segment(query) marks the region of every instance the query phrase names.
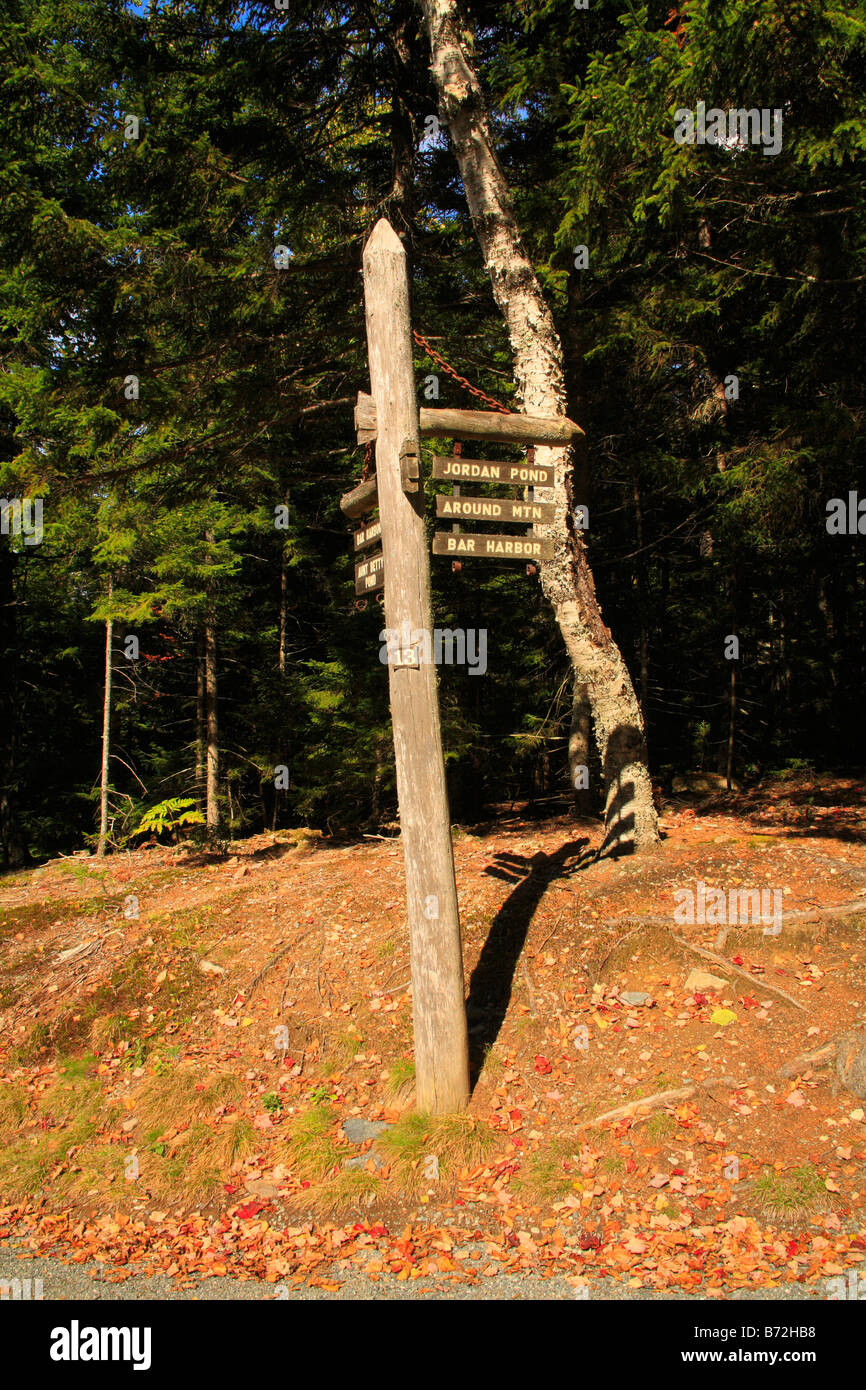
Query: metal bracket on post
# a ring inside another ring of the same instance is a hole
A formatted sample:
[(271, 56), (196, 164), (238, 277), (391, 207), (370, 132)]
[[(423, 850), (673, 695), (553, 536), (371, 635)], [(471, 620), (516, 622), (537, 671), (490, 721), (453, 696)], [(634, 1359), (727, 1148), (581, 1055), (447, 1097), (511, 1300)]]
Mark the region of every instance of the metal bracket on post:
[(416, 440), (406, 439), (402, 444), (399, 457), (403, 492), (408, 493), (414, 493), (419, 491), (420, 479), (420, 443)]

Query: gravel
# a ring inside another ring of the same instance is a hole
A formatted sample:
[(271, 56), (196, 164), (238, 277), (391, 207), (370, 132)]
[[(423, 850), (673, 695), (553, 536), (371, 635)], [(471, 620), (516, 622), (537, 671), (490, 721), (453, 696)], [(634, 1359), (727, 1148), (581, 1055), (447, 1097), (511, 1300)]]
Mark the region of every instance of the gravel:
[[(0, 1250), (0, 1284), (13, 1280), (41, 1279), (44, 1300), (139, 1301), (287, 1300), (292, 1301), (415, 1301), (426, 1300), (459, 1301), (703, 1301), (708, 1297), (699, 1290), (671, 1288), (660, 1291), (630, 1288), (609, 1277), (591, 1281), (577, 1289), (564, 1277), (506, 1273), (480, 1278), (477, 1283), (454, 1282), (428, 1277), (401, 1281), (387, 1272), (374, 1281), (355, 1264), (346, 1271), (337, 1260), (329, 1271), (320, 1266), (316, 1276), (343, 1283), (338, 1291), (286, 1284), (272, 1284), (256, 1279), (243, 1281), (227, 1276), (210, 1277), (185, 1287), (169, 1276), (136, 1274), (120, 1284), (105, 1282), (102, 1267), (97, 1264), (66, 1264), (57, 1256), (25, 1256), (22, 1243), (10, 1242)], [(768, 1289), (738, 1290), (730, 1294), (730, 1301), (825, 1301), (834, 1290), (832, 1281), (825, 1279), (807, 1286), (795, 1283)]]

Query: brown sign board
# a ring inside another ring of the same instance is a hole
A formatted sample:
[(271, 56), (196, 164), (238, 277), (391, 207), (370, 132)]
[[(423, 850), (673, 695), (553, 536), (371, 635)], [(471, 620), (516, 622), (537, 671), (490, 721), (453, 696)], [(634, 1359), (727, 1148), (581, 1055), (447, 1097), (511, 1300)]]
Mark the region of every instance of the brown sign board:
[(529, 536), (438, 532), (433, 537), (433, 554), (449, 556), (453, 558), (478, 558), (545, 561), (553, 559), (554, 543), (552, 539)]
[(532, 502), (521, 502), (492, 498), (436, 495), (436, 518), (445, 518), (507, 522), (527, 524), (550, 524), (554, 521), (555, 505)]
[(384, 554), (380, 551), (355, 565), (355, 589), (357, 594), (362, 594), (374, 591), (384, 586)]
[[(568, 444), (583, 436), (582, 428), (565, 417), (531, 417), (518, 414), (450, 409), (434, 409), (422, 407), (419, 412), (420, 437), (471, 438), (487, 439), (502, 443), (527, 444)], [(377, 409), (374, 399), (367, 393), (358, 393), (355, 415), (358, 444), (369, 442), (377, 439)]]
[(432, 477), (438, 480), (451, 480), (457, 482), (472, 481), (505, 484), (511, 486), (535, 485), (548, 486), (554, 484), (555, 470), (553, 466), (530, 465), (526, 461), (506, 462), (473, 459), (454, 456), (450, 457), (437, 457), (433, 458)]
[(376, 520), (358, 529), (353, 535), (354, 549), (358, 551), (366, 549), (377, 542), (381, 542), (382, 529), (380, 520)]
[(378, 499), (377, 480), (375, 474), (371, 477), (362, 481), (350, 492), (344, 495), (340, 501), (341, 509), (346, 516), (352, 519), (356, 519), (375, 509), (378, 505)]

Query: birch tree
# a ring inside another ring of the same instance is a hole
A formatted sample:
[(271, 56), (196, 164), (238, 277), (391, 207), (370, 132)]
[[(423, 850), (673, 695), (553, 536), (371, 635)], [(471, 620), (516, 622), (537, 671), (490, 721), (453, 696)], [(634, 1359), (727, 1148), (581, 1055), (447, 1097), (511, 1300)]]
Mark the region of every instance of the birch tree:
[[(527, 414), (554, 416), (567, 414), (562, 346), (513, 213), (507, 181), (495, 151), (488, 115), (473, 59), (471, 29), (455, 0), (421, 0), (431, 51), (431, 68), (440, 104), (440, 119), (446, 124), (462, 178), (470, 213), (498, 308), (504, 317), (510, 341), (519, 401)], [(552, 605), (578, 682), (587, 688), (605, 782), (606, 846), (622, 850), (651, 848), (659, 839), (647, 760), (643, 718), (629, 672), (601, 612), (584, 542), (573, 520), (572, 452), (570, 448), (538, 447), (536, 461), (555, 465), (555, 519), (549, 530), (555, 542), (554, 559), (541, 565), (542, 589)]]

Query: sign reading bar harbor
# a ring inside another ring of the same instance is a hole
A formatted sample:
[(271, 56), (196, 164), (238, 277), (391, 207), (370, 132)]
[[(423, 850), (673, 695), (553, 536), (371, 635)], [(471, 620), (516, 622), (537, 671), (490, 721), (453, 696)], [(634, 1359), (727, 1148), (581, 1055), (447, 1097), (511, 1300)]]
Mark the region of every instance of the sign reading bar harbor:
[(506, 462), (470, 459), (455, 457), (437, 457), (433, 458), (432, 475), (433, 479), (458, 481), (473, 480), (515, 486), (537, 485), (552, 486), (555, 480), (555, 467), (530, 464), (526, 462)]
[(464, 556), (497, 559), (504, 558), (547, 561), (554, 557), (554, 540), (508, 535), (484, 535), (477, 533), (451, 533), (439, 532), (434, 535), (432, 551), (435, 555)]
[(536, 502), (520, 502), (489, 498), (436, 495), (436, 514), (438, 518), (459, 518), (540, 524), (552, 524), (555, 513), (555, 505)]
[(382, 532), (381, 521), (377, 520), (367, 525), (360, 528), (353, 535), (354, 547), (355, 551), (365, 549), (381, 539)]
[(384, 587), (384, 557), (382, 552), (378, 552), (363, 561), (355, 565), (355, 593), (362, 594)]

